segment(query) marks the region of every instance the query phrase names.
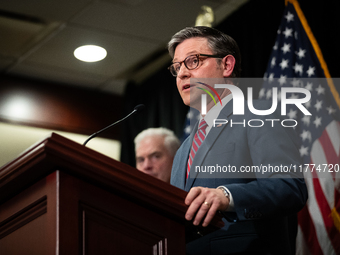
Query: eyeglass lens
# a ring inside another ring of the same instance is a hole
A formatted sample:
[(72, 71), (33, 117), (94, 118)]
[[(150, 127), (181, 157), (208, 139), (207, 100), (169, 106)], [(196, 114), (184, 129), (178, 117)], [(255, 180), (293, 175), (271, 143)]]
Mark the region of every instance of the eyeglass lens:
[(176, 77), (181, 67), (181, 65), (183, 62), (187, 69), (191, 70), (196, 68), (197, 67), (199, 63), (199, 59), (197, 55), (190, 55), (182, 62), (174, 63), (174, 64), (170, 66), (170, 70), (173, 75)]

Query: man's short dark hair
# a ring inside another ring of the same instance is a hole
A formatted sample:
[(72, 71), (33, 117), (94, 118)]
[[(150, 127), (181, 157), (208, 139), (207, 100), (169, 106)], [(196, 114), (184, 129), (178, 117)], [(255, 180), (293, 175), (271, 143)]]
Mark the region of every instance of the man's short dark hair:
[[(240, 77), (241, 73), (241, 56), (239, 48), (235, 40), (231, 37), (214, 28), (202, 26), (197, 26), (195, 27), (187, 27), (176, 33), (171, 39), (168, 44), (168, 49), (169, 53), (172, 58), (174, 57), (175, 50), (178, 45), (187, 39), (196, 37), (207, 38), (208, 42), (208, 47), (212, 50), (212, 54), (225, 56), (230, 55), (234, 56), (235, 60), (235, 66), (231, 77), (235, 78)], [(217, 61), (221, 61), (219, 58)]]

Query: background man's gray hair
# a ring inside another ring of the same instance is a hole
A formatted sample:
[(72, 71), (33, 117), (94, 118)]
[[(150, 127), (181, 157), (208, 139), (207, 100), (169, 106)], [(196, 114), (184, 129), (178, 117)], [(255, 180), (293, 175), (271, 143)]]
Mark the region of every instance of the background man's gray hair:
[[(172, 58), (174, 57), (175, 50), (177, 46), (185, 40), (196, 37), (207, 38), (208, 42), (208, 46), (211, 50), (213, 55), (223, 55), (221, 56), (233, 55), (236, 61), (234, 69), (232, 76), (233, 78), (240, 77), (241, 73), (241, 56), (239, 48), (235, 40), (231, 37), (223, 33), (216, 29), (208, 27), (200, 26), (194, 27), (187, 27), (176, 33), (171, 39), (168, 44), (168, 49), (169, 53)], [(221, 59), (217, 59), (217, 61), (221, 61)], [(206, 54), (204, 51), (202, 54)]]
[(173, 156), (177, 153), (176, 152), (180, 146), (180, 142), (176, 135), (175, 136), (174, 132), (168, 129), (161, 127), (157, 128), (150, 128), (145, 130), (141, 132), (135, 137), (134, 141), (135, 147), (135, 151), (139, 146), (141, 141), (145, 138), (151, 136), (159, 136), (164, 137), (164, 144), (171, 155)]

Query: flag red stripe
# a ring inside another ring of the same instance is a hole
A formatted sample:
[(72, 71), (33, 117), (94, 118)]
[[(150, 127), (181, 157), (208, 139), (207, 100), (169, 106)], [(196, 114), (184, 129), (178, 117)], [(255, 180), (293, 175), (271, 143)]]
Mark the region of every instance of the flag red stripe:
[[(324, 131), (319, 139), (318, 139), (324, 150), (327, 161), (327, 162), (324, 163), (332, 164), (334, 165), (339, 163), (339, 160), (337, 155), (330, 139), (327, 131)], [(329, 173), (332, 175), (333, 179), (335, 178), (335, 173), (334, 171)]]
[[(333, 221), (331, 217), (331, 209), (325, 196), (322, 189), (319, 179), (315, 170), (312, 173), (313, 178), (313, 182), (315, 197), (319, 207), (324, 223), (327, 233), (331, 242), (335, 251), (340, 251), (340, 234), (335, 227), (333, 223)], [(313, 164), (313, 161), (311, 161), (311, 164)]]
[(303, 208), (298, 214), (298, 222), (300, 226), (306, 241), (308, 247), (310, 251), (311, 251), (313, 255), (324, 255), (319, 243), (316, 233), (315, 227), (308, 209), (307, 205), (303, 207)]

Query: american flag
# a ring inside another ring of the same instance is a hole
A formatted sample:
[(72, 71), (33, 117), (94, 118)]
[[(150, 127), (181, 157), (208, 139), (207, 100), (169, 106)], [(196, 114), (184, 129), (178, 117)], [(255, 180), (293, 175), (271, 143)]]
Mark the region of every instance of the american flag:
[[(304, 115), (298, 108), (287, 107), (287, 115), (289, 119), (295, 119), (298, 124), (295, 128), (300, 140), (300, 154), (306, 167), (303, 171), (308, 190), (309, 197), (306, 206), (298, 213), (298, 230), (296, 254), (340, 254), (340, 173), (339, 169), (340, 161), (340, 126), (339, 122), (340, 116), (339, 108), (340, 102), (339, 96), (334, 86), (334, 80), (331, 79), (320, 49), (297, 1), (293, 0), (287, 0), (285, 9), (265, 75), (264, 74), (265, 83), (260, 91), (259, 98), (271, 100), (273, 87), (298, 87), (308, 89), (311, 93), (311, 99), (303, 105), (313, 115)], [(289, 98), (305, 97), (301, 93), (297, 94), (289, 94)]]
[(188, 111), (186, 118), (184, 127), (183, 134), (180, 140), (181, 140), (182, 143), (190, 134), (193, 128), (193, 127), (198, 120), (199, 122), (200, 116), (199, 111), (193, 108), (190, 108)]

